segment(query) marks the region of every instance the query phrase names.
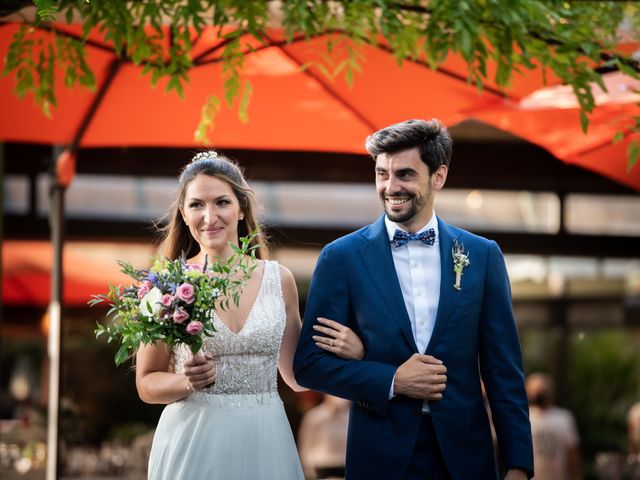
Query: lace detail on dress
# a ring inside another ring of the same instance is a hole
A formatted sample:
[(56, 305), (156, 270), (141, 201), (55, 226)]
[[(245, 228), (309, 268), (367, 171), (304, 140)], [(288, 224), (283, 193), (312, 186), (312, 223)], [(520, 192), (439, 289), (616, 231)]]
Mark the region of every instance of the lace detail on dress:
[[(277, 369), (280, 345), (286, 322), (286, 317), (278, 264), (274, 261), (265, 261), (263, 276), (256, 300), (242, 328), (237, 334), (228, 329), (214, 312), (214, 325), (217, 330), (213, 337), (206, 337), (202, 349), (213, 356), (217, 369), (217, 378), (215, 384), (204, 392), (211, 394), (229, 394), (238, 395), (272, 393), (277, 392)], [(182, 373), (184, 363), (191, 355), (190, 349), (182, 344), (174, 348), (174, 372)], [(194, 394), (194, 398), (202, 395)]]

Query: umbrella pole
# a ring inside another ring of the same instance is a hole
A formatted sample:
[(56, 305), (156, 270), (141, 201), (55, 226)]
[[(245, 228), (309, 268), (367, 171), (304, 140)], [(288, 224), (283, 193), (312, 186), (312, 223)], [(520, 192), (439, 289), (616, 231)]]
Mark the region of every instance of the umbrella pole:
[(96, 112), (121, 65), (121, 59), (114, 59), (109, 65), (107, 74), (77, 130), (71, 143), (66, 149), (59, 147), (53, 148), (53, 159), (51, 173), (50, 208), (50, 219), (51, 239), (53, 250), (53, 263), (51, 283), (51, 298), (49, 308), (49, 386), (48, 409), (47, 466), (46, 480), (54, 480), (58, 478), (60, 471), (59, 437), (61, 356), (62, 348), (61, 325), (62, 321), (61, 314), (63, 298), (63, 266), (62, 262), (64, 241), (64, 194), (74, 177), (76, 168), (76, 155), (81, 141)]
[(63, 237), (64, 199), (65, 187), (59, 184), (54, 170), (51, 180), (50, 201), (50, 221), (51, 239), (53, 250), (53, 264), (51, 282), (51, 298), (49, 306), (49, 331), (48, 346), (49, 370), (47, 460), (46, 480), (54, 480), (59, 477), (60, 469), (59, 439), (61, 356), (62, 347), (61, 336), (61, 315), (63, 286), (62, 279)]

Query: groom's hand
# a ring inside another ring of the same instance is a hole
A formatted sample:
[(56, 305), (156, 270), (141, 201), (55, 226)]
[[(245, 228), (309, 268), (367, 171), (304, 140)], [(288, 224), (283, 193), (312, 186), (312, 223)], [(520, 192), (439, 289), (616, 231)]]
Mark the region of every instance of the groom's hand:
[(402, 394), (414, 398), (426, 400), (440, 400), (445, 389), (447, 379), (446, 374), (447, 370), (441, 361), (430, 355), (422, 355), (416, 353), (398, 368), (394, 380), (394, 395)]

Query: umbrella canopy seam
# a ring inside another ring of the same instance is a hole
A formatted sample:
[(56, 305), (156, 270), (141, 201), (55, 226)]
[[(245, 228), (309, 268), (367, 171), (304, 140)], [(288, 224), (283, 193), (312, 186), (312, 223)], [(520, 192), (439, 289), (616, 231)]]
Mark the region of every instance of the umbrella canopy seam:
[[(303, 73), (319, 84), (331, 97), (336, 99), (341, 104), (372, 131), (378, 130), (378, 127), (371, 121), (367, 118), (337, 92), (328, 85), (320, 76), (316, 75), (308, 69), (304, 69)], [(281, 45), (273, 45), (277, 48), (286, 56), (294, 62), (301, 68), (305, 64)], [(267, 36), (266, 38), (271, 39)]]

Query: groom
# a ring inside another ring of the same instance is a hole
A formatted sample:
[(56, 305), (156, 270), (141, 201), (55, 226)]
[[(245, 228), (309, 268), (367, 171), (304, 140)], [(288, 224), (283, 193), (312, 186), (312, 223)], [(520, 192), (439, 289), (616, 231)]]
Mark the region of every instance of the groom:
[[(482, 397), (481, 378), (485, 385), (507, 480), (525, 479), (533, 475), (531, 436), (518, 335), (512, 311), (509, 282), (501, 252), (495, 243), (445, 223), (433, 213), (434, 196), (445, 185), (451, 153), (451, 139), (446, 128), (436, 119), (430, 121), (410, 120), (384, 128), (366, 139), (366, 148), (375, 161), (376, 188), (385, 212), (377, 221), (326, 246), (319, 257), (310, 288), (303, 327), (294, 362), (295, 375), (300, 385), (354, 401), (350, 416), (346, 472), (347, 480), (495, 480), (498, 472), (489, 421)], [(363, 360), (344, 360), (331, 353), (335, 342), (327, 337), (320, 338), (321, 348), (313, 341), (316, 318), (325, 316), (353, 329), (363, 341), (365, 352)]]

